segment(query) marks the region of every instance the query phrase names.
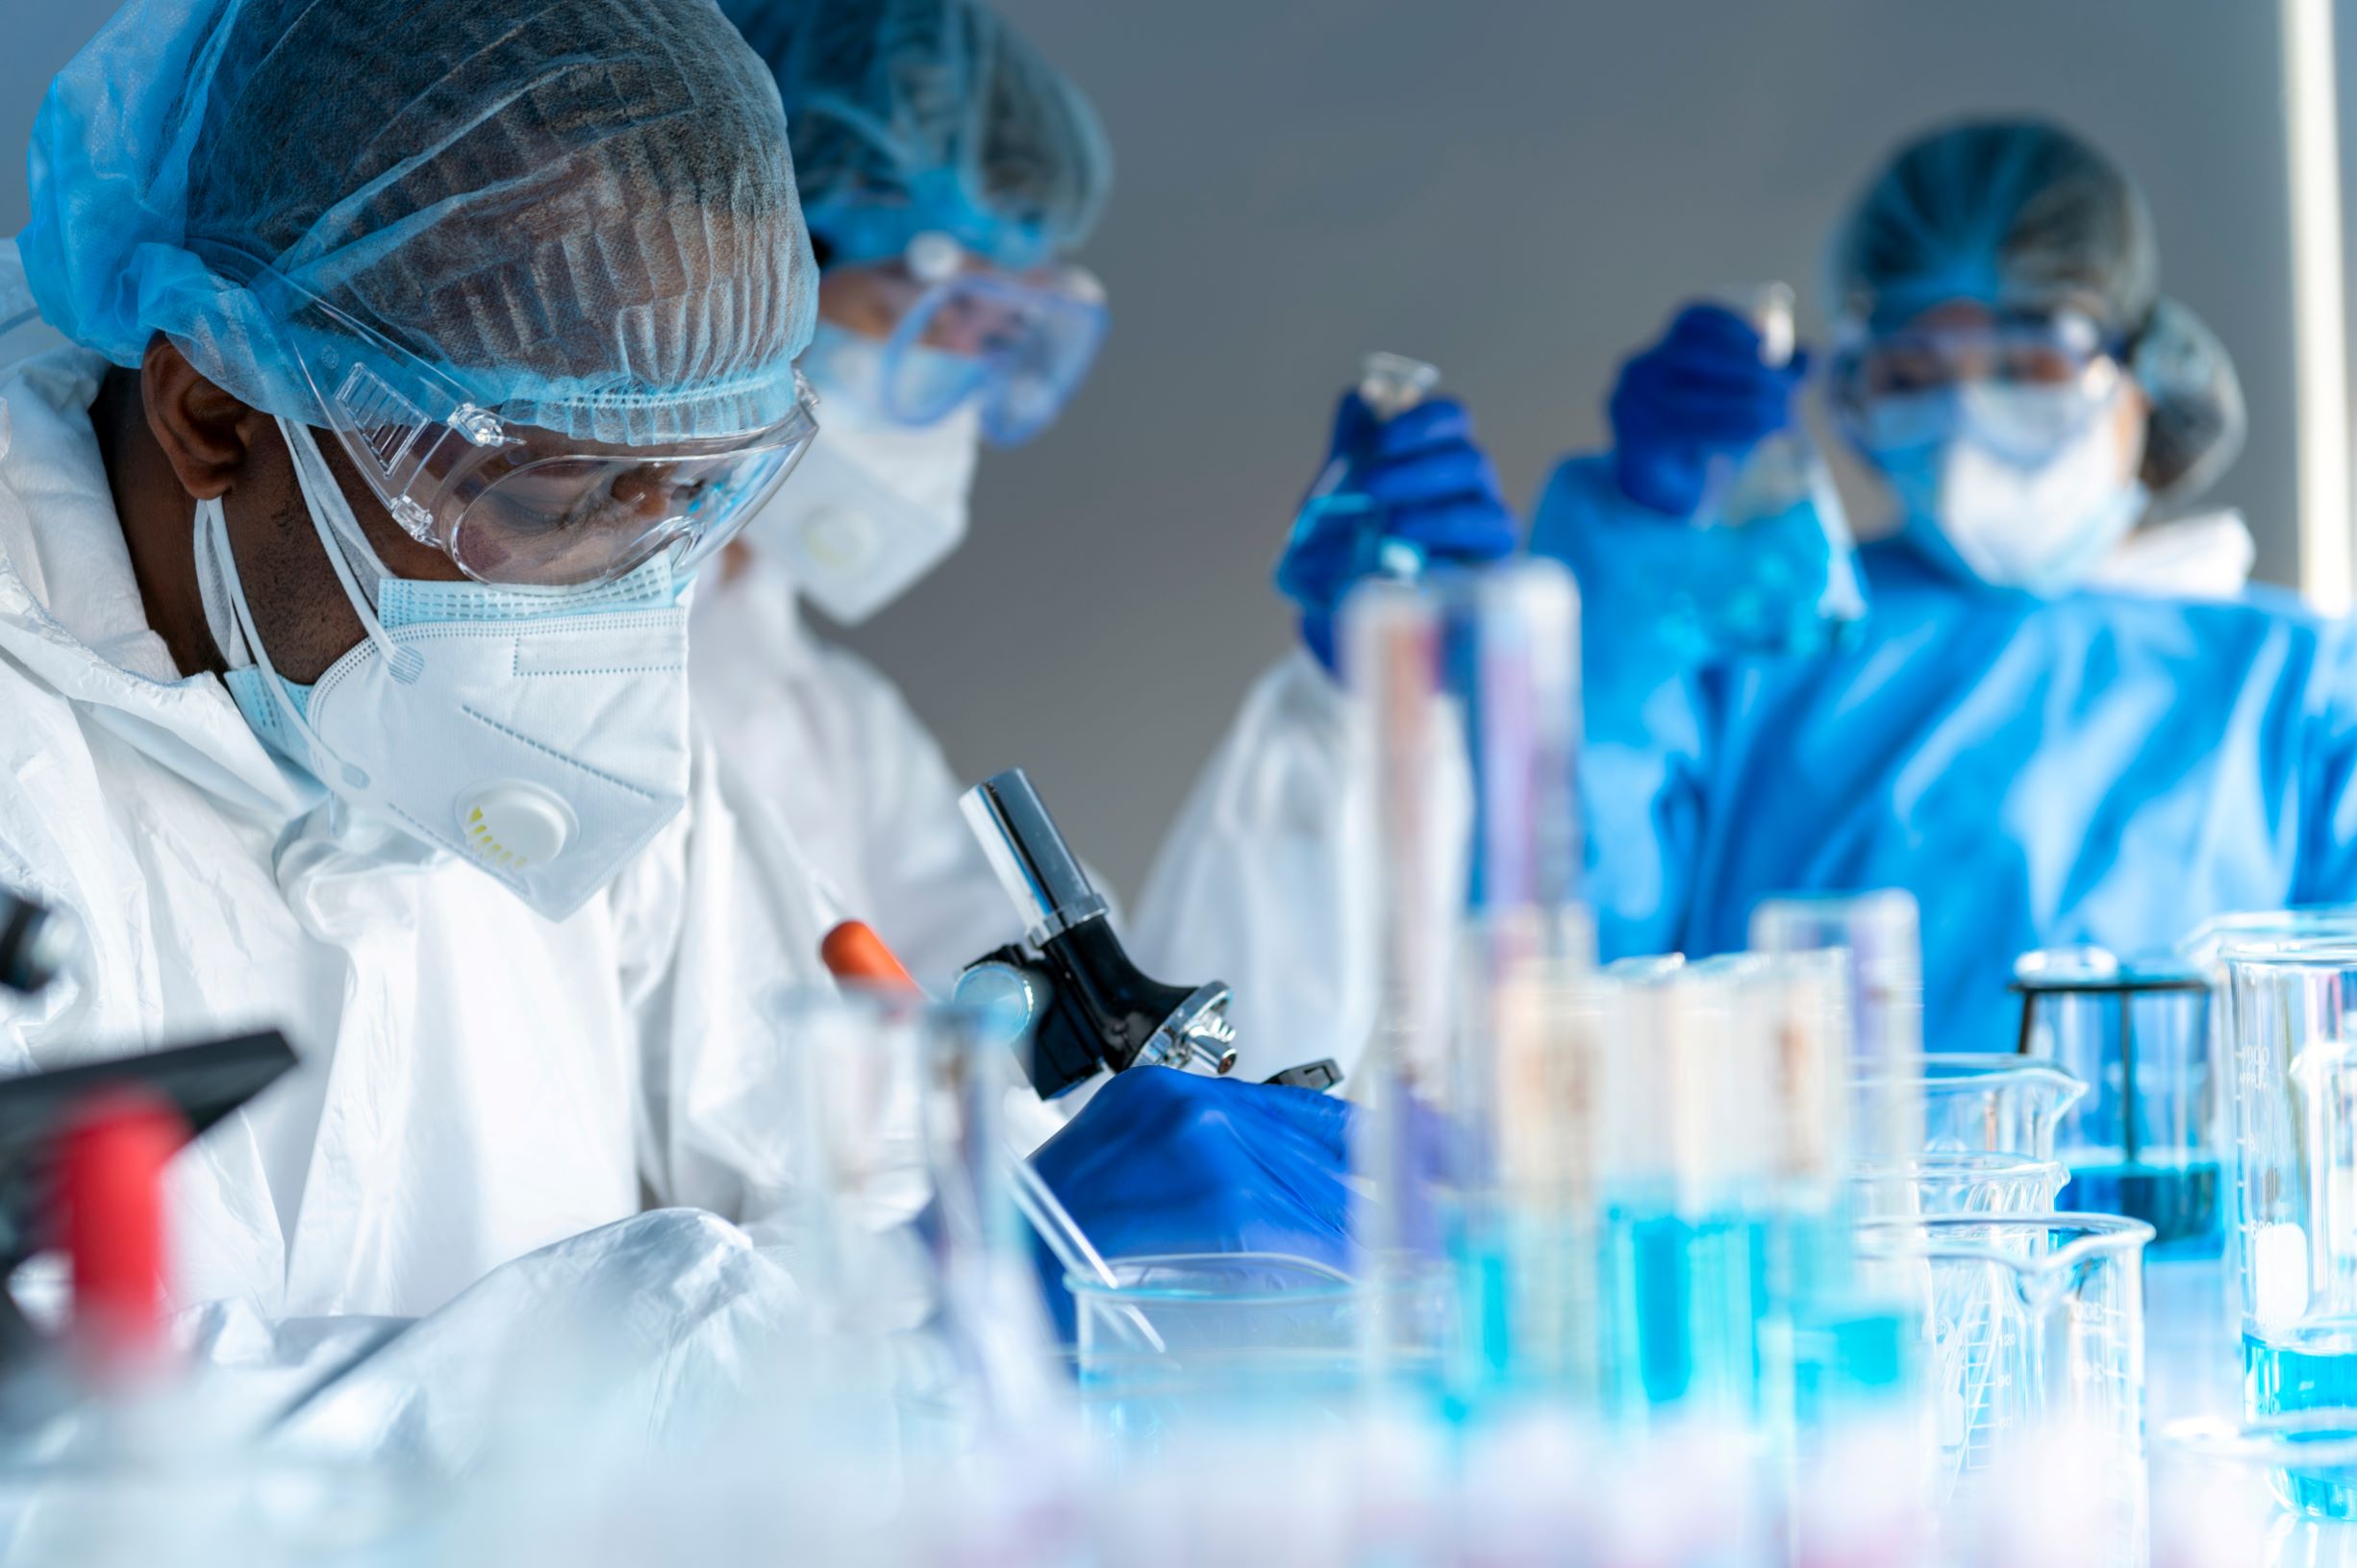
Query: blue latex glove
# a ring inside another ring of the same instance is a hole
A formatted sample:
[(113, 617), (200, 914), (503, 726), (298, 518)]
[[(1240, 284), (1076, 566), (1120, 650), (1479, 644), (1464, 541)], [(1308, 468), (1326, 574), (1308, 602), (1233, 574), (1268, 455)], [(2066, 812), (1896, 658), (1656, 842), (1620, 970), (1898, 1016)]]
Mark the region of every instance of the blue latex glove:
[(1402, 541), (1435, 561), (1482, 563), (1510, 555), (1519, 542), (1519, 524), (1503, 499), (1492, 462), (1474, 442), (1470, 416), (1456, 399), (1432, 398), (1388, 421), (1379, 420), (1353, 390), (1339, 405), (1321, 480), (1338, 460), (1347, 465), (1336, 489), (1305, 498), (1275, 573), (1277, 589), (1300, 608), (1303, 639), (1330, 672), (1335, 668), (1334, 617), (1344, 593), (1370, 569), (1374, 544), (1383, 537)]
[(1797, 350), (1788, 364), (1774, 368), (1761, 363), (1762, 338), (1749, 322), (1721, 307), (1697, 303), (1682, 310), (1661, 341), (1624, 361), (1609, 405), (1617, 478), (1626, 497), (1648, 509), (1685, 518), (1701, 503), (1711, 459), (1723, 456), (1740, 462), (1760, 440), (1795, 423), (1795, 393), (1806, 372), (1807, 356)]
[[(1260, 1252), (1289, 1254), (1347, 1270), (1350, 1190), (1347, 1184), (1350, 1105), (1315, 1091), (1141, 1066), (1113, 1076), (1071, 1122), (1033, 1155), (1034, 1165), (1101, 1254), (1110, 1258), (1163, 1254)], [(1066, 1338), (1073, 1332), (1073, 1307), (1059, 1267), (1042, 1248), (1035, 1248), (1049, 1303)]]

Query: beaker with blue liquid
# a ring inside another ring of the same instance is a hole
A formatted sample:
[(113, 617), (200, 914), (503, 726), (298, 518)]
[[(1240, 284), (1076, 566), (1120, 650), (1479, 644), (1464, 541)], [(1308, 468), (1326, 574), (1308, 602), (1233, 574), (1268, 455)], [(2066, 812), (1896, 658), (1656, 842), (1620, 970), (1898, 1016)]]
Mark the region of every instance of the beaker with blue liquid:
[(2119, 1213), (2153, 1225), (2155, 1257), (2216, 1257), (2223, 1247), (2219, 1163), (2220, 1088), (2213, 1058), (2209, 978), (2174, 958), (2126, 964), (2100, 947), (2035, 951), (2017, 961), (2015, 990), (2022, 999), (2018, 1055), (2063, 1067), (2087, 1086), (2087, 1094), (2063, 1112), (2056, 1131), (2056, 1153), (2072, 1173), (2061, 1204), (2067, 1209)]
[[(2357, 1407), (2357, 937), (2334, 936), (2229, 943), (2225, 950), (2238, 1206), (2235, 1259), (2240, 1279), (2245, 1414), (2256, 1419)], [(2311, 1515), (2357, 1519), (2357, 1487), (2327, 1481), (2284, 1487), (2287, 1501)]]

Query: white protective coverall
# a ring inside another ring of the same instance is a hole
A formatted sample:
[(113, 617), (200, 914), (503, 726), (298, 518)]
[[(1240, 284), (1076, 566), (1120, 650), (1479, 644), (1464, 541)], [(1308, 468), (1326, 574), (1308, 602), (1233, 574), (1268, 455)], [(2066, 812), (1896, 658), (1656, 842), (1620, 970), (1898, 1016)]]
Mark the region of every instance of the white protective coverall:
[[(1022, 923), (959, 810), (964, 788), (930, 734), (889, 680), (859, 655), (822, 641), (803, 618), (792, 583), (770, 555), (755, 550), (734, 575), (709, 568), (699, 585), (690, 636), (690, 666), (698, 719), (733, 771), (783, 823), (854, 915), (871, 925), (920, 982), (940, 992), (982, 953), (1023, 936)], [(791, 480), (771, 506), (792, 505)]]
[(245, 1303), (264, 1320), (344, 1313), (412, 1316), (431, 1310), (507, 1260), (664, 1203), (753, 1218), (791, 1180), (779, 1140), (779, 1048), (760, 1015), (761, 999), (784, 983), (822, 983), (815, 944), (841, 908), (766, 815), (740, 816), (708, 745), (698, 744), (689, 809), (604, 892), (565, 922), (549, 923), (470, 866), (386, 833), (272, 759), (213, 675), (182, 678), (145, 616), (88, 411), (106, 367), (99, 356), (64, 348), (13, 366), (0, 381), (0, 881), (78, 914), (88, 933), (86, 971), (67, 991), (0, 1022), (0, 1072), (37, 1068), (272, 1024), (304, 1058), (299, 1073), (200, 1139), (172, 1168), (176, 1296)]

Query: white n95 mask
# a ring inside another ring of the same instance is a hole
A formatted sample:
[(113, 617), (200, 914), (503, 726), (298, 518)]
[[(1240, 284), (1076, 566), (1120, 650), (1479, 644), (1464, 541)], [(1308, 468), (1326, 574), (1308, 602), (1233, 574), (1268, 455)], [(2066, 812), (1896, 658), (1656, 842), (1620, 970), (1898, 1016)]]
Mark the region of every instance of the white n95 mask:
[[(551, 920), (569, 916), (600, 889), (684, 807), (689, 784), (687, 614), (665, 553), (616, 581), (590, 588), (536, 588), (392, 578), (375, 555), (307, 428), (280, 419), (309, 512), (365, 636), (307, 689), (284, 680), (270, 663), (242, 589), (218, 500), (198, 504), (200, 586), (217, 577), (231, 613), (208, 618), (236, 632), (229, 688), (257, 733), (339, 796), (384, 817), (415, 838), (467, 859)], [(358, 572), (375, 582), (375, 595), (363, 592)]]
[(824, 415), (822, 430), (790, 479), (747, 526), (746, 535), (757, 547), (773, 552), (799, 588), (838, 624), (857, 625), (891, 602), (955, 551), (966, 534), (969, 493), (981, 437), (981, 405), (970, 398), (933, 423), (910, 427), (879, 412), (870, 394), (882, 345), (833, 330), (825, 356), (811, 362)]
[(1999, 442), (1977, 438), (1968, 419), (1946, 439), (1920, 446), (1869, 453), (1893, 485), (1906, 513), (1906, 523), (1980, 581), (2050, 594), (2080, 586), (2134, 527), (2148, 504), (2148, 493), (2135, 478), (2126, 437), (2108, 408), (2041, 460), (2027, 461), (2009, 456)]

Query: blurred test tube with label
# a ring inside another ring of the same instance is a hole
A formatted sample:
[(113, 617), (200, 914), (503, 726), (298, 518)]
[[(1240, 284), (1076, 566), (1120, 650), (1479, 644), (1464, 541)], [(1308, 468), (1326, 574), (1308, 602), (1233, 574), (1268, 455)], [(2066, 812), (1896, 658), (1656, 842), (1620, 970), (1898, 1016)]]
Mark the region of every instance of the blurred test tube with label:
[(1369, 578), (1345, 604), (1345, 666), (1367, 747), (1377, 832), (1371, 836), (1380, 1008), (1359, 1084), (1369, 1105), (1354, 1157), (1367, 1199), (1362, 1215), (1372, 1301), (1365, 1345), (1379, 1381), (1399, 1367), (1405, 1314), (1437, 1292), (1453, 1354), (1449, 1381), (1477, 1394), (1515, 1381), (1533, 1358), (1571, 1377), (1562, 1324), (1581, 1287), (1521, 1256), (1555, 1239), (1589, 1196), (1571, 1147), (1592, 1108), (1580, 1060), (1594, 1041), (1594, 1021), (1578, 989), (1592, 965), (1592, 926), (1576, 899), (1581, 847), (1573, 784), (1578, 734), (1578, 599), (1567, 574), (1551, 561), (1519, 561), (1487, 569), (1441, 571), (1416, 582)]

